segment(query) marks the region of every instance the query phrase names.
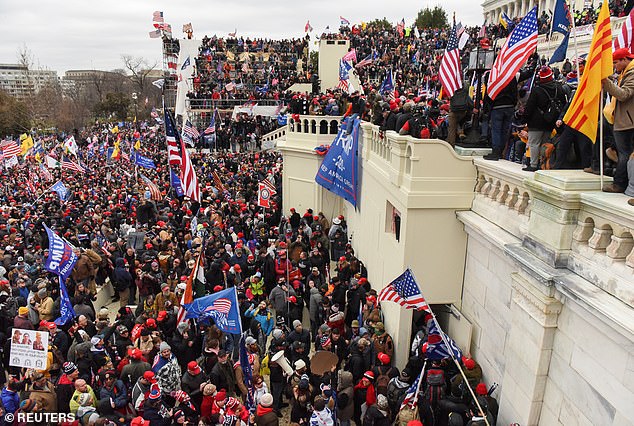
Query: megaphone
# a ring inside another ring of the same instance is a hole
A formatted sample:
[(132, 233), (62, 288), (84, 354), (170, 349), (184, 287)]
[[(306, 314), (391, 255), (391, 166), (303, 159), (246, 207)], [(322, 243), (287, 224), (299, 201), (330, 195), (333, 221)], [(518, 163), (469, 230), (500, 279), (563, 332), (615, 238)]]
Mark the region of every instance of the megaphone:
[(281, 350), (276, 353), (271, 359), (271, 361), (276, 363), (281, 366), (282, 370), (283, 369), (287, 376), (291, 376), (292, 375), (294, 371), (289, 362), (284, 356), (284, 350)]

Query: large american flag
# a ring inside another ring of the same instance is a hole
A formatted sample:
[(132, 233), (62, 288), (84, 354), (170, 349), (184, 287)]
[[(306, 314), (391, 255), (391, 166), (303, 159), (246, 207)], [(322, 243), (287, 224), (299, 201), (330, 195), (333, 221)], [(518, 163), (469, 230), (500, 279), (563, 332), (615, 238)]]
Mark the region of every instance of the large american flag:
[(439, 79), (445, 92), (449, 97), (453, 96), (455, 91), (462, 87), (462, 79), (460, 65), (460, 52), (458, 46), (458, 38), (456, 25), (451, 32), (446, 49), (439, 68)]
[(157, 185), (152, 182), (149, 178), (142, 174), (139, 174), (144, 183), (148, 188), (150, 192), (152, 201), (153, 200), (158, 201), (163, 199), (163, 195), (162, 195), (160, 190)]
[[(168, 152), (168, 161), (170, 166), (174, 165), (180, 167), (181, 163), (180, 149), (177, 142), (175, 126), (172, 120), (165, 120), (166, 133), (166, 137)], [(168, 115), (167, 109), (165, 115), (166, 119)]]
[(82, 173), (86, 172), (85, 171), (84, 167), (70, 160), (65, 156), (62, 156), (61, 168), (64, 169), (64, 168)]
[(378, 301), (389, 301), (397, 303), (407, 308), (405, 309), (429, 310), (429, 306), (422, 295), (418, 286), (409, 267), (406, 271), (394, 280), (379, 293), (378, 297)]
[(537, 7), (534, 7), (522, 20), (514, 29), (511, 34), (507, 39), (496, 59), (490, 74), (488, 89), (488, 94), (491, 99), (495, 99), (500, 92), (504, 89), (515, 76), (518, 71), (526, 62), (529, 56), (533, 54), (537, 46)]
[(180, 176), (184, 192), (191, 200), (198, 201), (200, 200), (200, 191), (197, 177), (195, 171), (185, 144), (179, 136), (176, 130), (174, 119), (166, 108), (165, 115), (166, 138), (175, 140), (180, 146)]
[(629, 48), (630, 52), (634, 52), (633, 44), (634, 34), (634, 7), (622, 25), (622, 30), (620, 34), (613, 40), (613, 49), (616, 50), (620, 48)]

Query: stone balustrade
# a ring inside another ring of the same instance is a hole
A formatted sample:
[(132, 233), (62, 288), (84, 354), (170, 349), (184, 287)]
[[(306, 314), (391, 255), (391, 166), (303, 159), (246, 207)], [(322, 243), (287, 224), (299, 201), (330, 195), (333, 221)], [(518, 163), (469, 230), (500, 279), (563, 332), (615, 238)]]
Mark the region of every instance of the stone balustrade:
[(524, 180), (531, 177), (532, 173), (521, 171), (521, 165), (504, 161), (496, 162), (475, 158), (474, 162), (478, 173), (473, 210), (490, 221), (498, 224), (516, 237), (521, 238), (527, 233), (531, 207), (531, 197), (530, 192), (524, 184)]
[(269, 150), (274, 149), (277, 145), (277, 141), (283, 138), (285, 138), (287, 130), (287, 126), (283, 126), (270, 132), (266, 134), (261, 137), (261, 150)]

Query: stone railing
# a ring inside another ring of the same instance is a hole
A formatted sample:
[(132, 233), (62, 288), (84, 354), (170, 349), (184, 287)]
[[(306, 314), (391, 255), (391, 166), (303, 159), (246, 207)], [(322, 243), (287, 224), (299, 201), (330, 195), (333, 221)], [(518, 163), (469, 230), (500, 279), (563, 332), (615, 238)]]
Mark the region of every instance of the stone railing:
[(283, 126), (270, 132), (262, 136), (261, 141), (261, 146), (262, 150), (267, 150), (274, 149), (278, 140), (285, 137), (287, 130), (287, 126)]
[(338, 133), (341, 116), (317, 116), (303, 115), (297, 120), (291, 117), (288, 121), (288, 128), (289, 133), (298, 133), (314, 135), (331, 135), (331, 140)]
[(524, 184), (524, 180), (531, 177), (532, 173), (522, 171), (520, 164), (504, 161), (489, 161), (479, 158), (475, 158), (474, 163), (477, 169), (477, 180), (473, 210), (490, 221), (497, 224), (515, 236), (521, 239), (527, 233), (531, 207), (531, 197), (530, 192)]
[(577, 224), (572, 236), (572, 252), (567, 266), (576, 273), (634, 308), (634, 237), (634, 208), (626, 204), (624, 196), (620, 194), (608, 194), (598, 192), (581, 194), (581, 204), (578, 216)]

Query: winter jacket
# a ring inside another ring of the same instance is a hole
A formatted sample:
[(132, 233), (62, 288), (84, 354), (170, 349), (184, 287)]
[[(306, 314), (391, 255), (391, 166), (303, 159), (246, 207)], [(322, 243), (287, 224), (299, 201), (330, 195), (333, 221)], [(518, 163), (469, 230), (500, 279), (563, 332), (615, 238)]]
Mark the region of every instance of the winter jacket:
[(114, 409), (121, 409), (127, 405), (127, 395), (126, 388), (124, 384), (121, 380), (116, 380), (111, 390), (105, 387), (100, 388), (99, 397), (100, 400), (105, 399), (112, 399), (115, 405)]
[(391, 424), (389, 416), (387, 411), (380, 410), (376, 405), (371, 405), (367, 410), (365, 416), (363, 420), (363, 426), (390, 426)]
[[(535, 130), (550, 131), (554, 127), (551, 123), (547, 123), (544, 119), (544, 113), (547, 109), (551, 99), (557, 99), (563, 107), (567, 102), (565, 92), (561, 84), (554, 81), (549, 81), (535, 86), (532, 91), (526, 104), (524, 114), (529, 130)], [(563, 117), (564, 111), (560, 111)]]
[(614, 112), (614, 131), (626, 130), (634, 128), (634, 67), (626, 70), (618, 85), (610, 80), (605, 80), (603, 86), (606, 91), (617, 100)]
[(279, 426), (279, 420), (276, 414), (271, 407), (263, 407), (258, 404), (256, 408), (255, 419), (255, 424), (258, 426)]
[(17, 392), (10, 390), (6, 388), (3, 388), (0, 396), (6, 413), (15, 413), (19, 407), (20, 398)]
[(274, 325), (274, 320), (271, 314), (267, 308), (265, 311), (260, 311), (257, 307), (253, 307), (248, 309), (244, 315), (249, 318), (253, 318), (260, 323), (262, 331), (266, 337), (272, 332)]
[(354, 394), (352, 373), (341, 370), (340, 369), (338, 373), (337, 398), (337, 418), (340, 420), (351, 420), (354, 413)]
[(70, 409), (69, 405), (72, 396), (75, 390), (73, 381), (64, 373), (59, 379), (56, 386), (57, 400), (57, 405), (59, 412), (63, 412), (68, 413)]
[(319, 308), (321, 304), (322, 299), (322, 295), (317, 287), (314, 287), (310, 289), (309, 295), (310, 293), (309, 306), (309, 312), (310, 320), (314, 322), (318, 321)]

